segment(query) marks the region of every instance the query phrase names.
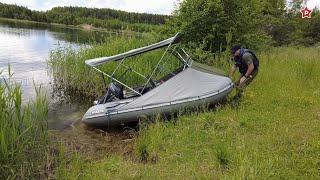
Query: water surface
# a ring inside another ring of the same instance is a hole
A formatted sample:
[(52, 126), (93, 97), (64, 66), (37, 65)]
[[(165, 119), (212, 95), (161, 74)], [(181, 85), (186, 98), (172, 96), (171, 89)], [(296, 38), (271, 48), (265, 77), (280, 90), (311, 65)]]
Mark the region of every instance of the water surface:
[(12, 78), (21, 85), (23, 94), (23, 100), (26, 102), (35, 97), (34, 86), (42, 86), (47, 91), (50, 103), (49, 124), (52, 129), (56, 129), (63, 128), (81, 117), (85, 108), (80, 108), (81, 104), (73, 102), (60, 102), (53, 98), (52, 85), (53, 87), (51, 72), (47, 65), (47, 61), (51, 51), (57, 48), (74, 48), (76, 49), (82, 46), (88, 46), (92, 42), (101, 42), (112, 34), (105, 32), (90, 32), (78, 29), (64, 27), (62, 26), (54, 26), (43, 24), (18, 22), (0, 19), (0, 65), (1, 79), (7, 79), (9, 75), (9, 64)]

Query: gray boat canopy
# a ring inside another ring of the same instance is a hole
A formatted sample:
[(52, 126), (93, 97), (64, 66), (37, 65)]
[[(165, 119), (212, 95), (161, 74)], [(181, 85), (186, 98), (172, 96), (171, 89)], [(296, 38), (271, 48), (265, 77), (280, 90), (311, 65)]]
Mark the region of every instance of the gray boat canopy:
[(137, 55), (150, 51), (174, 44), (179, 42), (181, 37), (179, 33), (178, 33), (173, 37), (169, 38), (160, 42), (143, 47), (131, 50), (127, 52), (122, 53), (117, 55), (107, 57), (103, 57), (87, 60), (84, 62), (88, 65), (92, 67), (95, 67), (108, 62), (112, 61), (116, 61), (129, 57)]

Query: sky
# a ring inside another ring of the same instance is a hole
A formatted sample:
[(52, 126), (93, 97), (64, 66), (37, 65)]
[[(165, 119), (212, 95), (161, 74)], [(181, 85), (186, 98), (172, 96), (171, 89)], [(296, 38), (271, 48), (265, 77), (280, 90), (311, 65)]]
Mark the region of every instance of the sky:
[(320, 0), (307, 0), (306, 3), (307, 3), (307, 7), (310, 9), (314, 9), (315, 7), (320, 8)]
[(14, 4), (26, 7), (33, 10), (40, 10), (42, 11), (49, 10), (54, 7), (59, 6), (77, 6), (86, 7), (105, 8), (109, 8), (113, 9), (122, 10), (129, 12), (151, 13), (156, 14), (163, 14), (170, 15), (175, 8), (176, 5), (179, 0), (0, 0), (0, 2), (10, 4)]
[[(175, 8), (178, 2), (183, 0), (0, 0), (1, 3), (15, 4), (27, 7), (33, 10), (43, 10), (41, 11), (49, 10), (53, 7), (60, 6), (76, 6), (87, 7), (104, 8), (108, 8), (122, 10), (129, 12), (151, 13), (158, 14), (163, 14), (170, 15)], [(309, 9), (312, 9), (317, 6), (320, 9), (320, 0), (305, 0)]]

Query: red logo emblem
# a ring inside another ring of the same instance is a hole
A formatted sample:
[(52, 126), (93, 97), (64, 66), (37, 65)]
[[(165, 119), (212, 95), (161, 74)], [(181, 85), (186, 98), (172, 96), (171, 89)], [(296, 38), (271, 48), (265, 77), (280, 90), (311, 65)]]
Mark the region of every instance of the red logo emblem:
[(310, 10), (306, 7), (300, 11), (302, 16), (302, 18), (311, 18), (312, 10)]

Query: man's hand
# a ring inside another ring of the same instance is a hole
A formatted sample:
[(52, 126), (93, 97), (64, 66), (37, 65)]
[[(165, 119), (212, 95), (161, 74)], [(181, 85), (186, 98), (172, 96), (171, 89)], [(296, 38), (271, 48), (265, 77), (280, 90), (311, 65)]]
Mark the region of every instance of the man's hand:
[(235, 87), (237, 88), (241, 88), (243, 86), (247, 79), (245, 76), (243, 76), (239, 78), (239, 80), (235, 82)]
[(239, 82), (239, 86), (242, 86), (246, 80), (247, 79), (244, 75), (243, 78), (242, 76)]

